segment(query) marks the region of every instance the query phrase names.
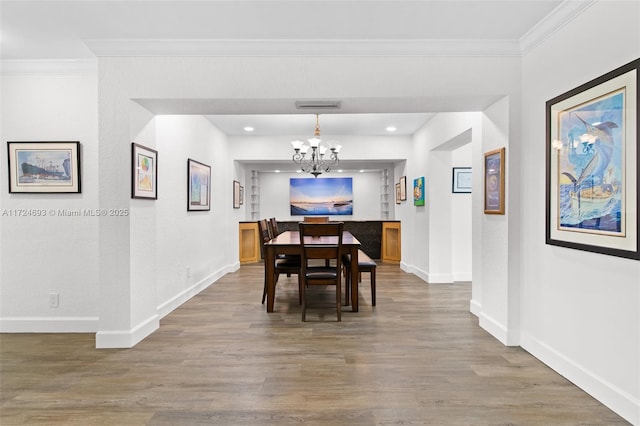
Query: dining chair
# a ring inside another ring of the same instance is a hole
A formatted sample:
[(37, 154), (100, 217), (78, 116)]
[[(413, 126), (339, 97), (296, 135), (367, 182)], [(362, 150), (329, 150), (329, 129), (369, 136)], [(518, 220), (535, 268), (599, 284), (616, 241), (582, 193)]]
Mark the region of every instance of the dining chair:
[[(309, 223), (300, 222), (299, 226), (301, 251), (301, 283), (300, 288), (302, 299), (302, 321), (306, 321), (307, 296), (308, 286), (321, 285), (325, 286), (330, 285), (335, 286), (336, 298), (337, 321), (341, 321), (341, 283), (342, 261), (341, 256), (342, 246), (343, 222)], [(318, 264), (317, 260), (325, 260), (325, 264)], [(331, 261), (331, 266), (327, 266), (327, 261)]]
[(304, 216), (304, 220), (302, 220), (306, 223), (325, 223), (329, 222), (329, 217), (327, 216)]
[[(298, 257), (292, 256), (293, 257), (279, 258), (275, 259), (274, 268), (275, 274), (273, 282), (277, 284), (280, 273), (284, 273), (288, 276), (295, 273), (298, 277), (299, 297), (299, 303), (302, 303), (301, 276), (300, 271), (301, 265), (299, 255)], [(269, 231), (268, 220), (262, 218), (258, 223), (260, 237), (262, 241), (260, 245), (262, 257), (264, 260), (264, 279), (262, 300), (262, 304), (264, 304), (267, 296), (267, 262), (264, 244), (272, 239), (271, 235)]]

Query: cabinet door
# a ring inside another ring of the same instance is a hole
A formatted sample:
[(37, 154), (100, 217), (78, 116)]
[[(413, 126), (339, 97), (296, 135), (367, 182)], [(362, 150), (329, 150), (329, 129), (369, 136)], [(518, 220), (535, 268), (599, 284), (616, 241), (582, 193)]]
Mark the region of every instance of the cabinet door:
[(382, 247), (381, 260), (384, 262), (400, 263), (401, 259), (401, 222), (383, 222), (382, 227)]
[(239, 224), (239, 259), (240, 263), (248, 263), (257, 262), (260, 260), (259, 239), (258, 226), (257, 222), (246, 222)]

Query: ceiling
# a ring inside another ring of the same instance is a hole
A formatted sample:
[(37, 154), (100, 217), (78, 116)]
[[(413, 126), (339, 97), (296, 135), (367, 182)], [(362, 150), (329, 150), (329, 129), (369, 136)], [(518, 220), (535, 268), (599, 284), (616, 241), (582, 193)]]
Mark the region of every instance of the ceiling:
[[(96, 56), (123, 55), (258, 55), (410, 55), (464, 48), (470, 53), (484, 45), (517, 55), (524, 39), (568, 3), (575, 4), (581, 1), (541, 0), (198, 0), (139, 1), (103, 0), (3, 0), (0, 4), (0, 58), (5, 62), (28, 60), (95, 60)], [(320, 122), (323, 133), (350, 135), (385, 135), (387, 125), (398, 128), (394, 134), (411, 135), (436, 112), (430, 105), (415, 105), (399, 99), (395, 107), (387, 102), (385, 109), (372, 100), (361, 99), (336, 110), (324, 112)], [(274, 101), (251, 107), (207, 104), (208, 119), (228, 135), (245, 135), (244, 126), (253, 126), (252, 135), (311, 134), (315, 121), (314, 113), (324, 110), (304, 111), (296, 109), (292, 99), (283, 108)], [(178, 113), (197, 109), (192, 100), (138, 100), (152, 111), (158, 113)], [(493, 99), (460, 99), (445, 107), (452, 111), (464, 104), (469, 111), (489, 104)]]

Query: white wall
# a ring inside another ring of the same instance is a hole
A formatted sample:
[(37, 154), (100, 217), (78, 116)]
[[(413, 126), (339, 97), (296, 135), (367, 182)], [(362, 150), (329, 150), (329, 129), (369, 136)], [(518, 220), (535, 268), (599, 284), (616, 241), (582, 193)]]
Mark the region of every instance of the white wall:
[[(98, 301), (98, 254), (97, 241), (98, 218), (89, 216), (65, 217), (57, 214), (58, 210), (81, 211), (98, 208), (98, 139), (97, 76), (95, 70), (79, 72), (76, 70), (49, 75), (35, 73), (19, 74), (1, 74), (1, 137), (0, 162), (3, 166), (0, 193), (0, 236), (1, 269), (0, 276), (0, 330), (13, 332), (30, 331), (96, 331), (98, 327), (97, 305)], [(81, 145), (81, 194), (9, 194), (6, 178), (7, 154), (6, 141), (79, 141)], [(33, 217), (14, 216), (22, 209), (43, 209), (47, 216)], [(59, 307), (51, 308), (48, 301), (49, 293), (59, 293)]]
[(545, 245), (545, 102), (563, 93), (633, 60), (640, 56), (640, 3), (636, 1), (602, 1), (596, 3), (523, 58), (523, 115), (521, 167), (522, 173), (522, 212), (525, 225), (522, 230), (522, 346), (527, 350), (634, 424), (640, 424), (640, 262), (565, 248)]
[[(160, 312), (168, 313), (185, 300), (209, 285), (225, 272), (228, 265), (237, 265), (237, 241), (232, 241), (234, 233), (229, 231), (229, 223), (234, 212), (232, 208), (232, 181), (229, 177), (231, 166), (226, 149), (226, 137), (202, 116), (157, 116), (155, 120), (161, 173), (159, 177), (159, 197), (157, 203), (157, 226), (155, 230), (157, 237), (157, 303)], [(187, 162), (189, 158), (211, 166), (211, 211), (187, 211)], [(221, 254), (220, 246), (229, 248)], [(231, 251), (235, 245), (236, 251)]]
[[(472, 194), (466, 193), (456, 193), (451, 195), (451, 205), (452, 225), (451, 229), (452, 263), (452, 273), (454, 281), (472, 281)], [(473, 159), (473, 147), (471, 142), (452, 152), (452, 167), (471, 167)], [(472, 173), (481, 173), (481, 171), (472, 169)]]

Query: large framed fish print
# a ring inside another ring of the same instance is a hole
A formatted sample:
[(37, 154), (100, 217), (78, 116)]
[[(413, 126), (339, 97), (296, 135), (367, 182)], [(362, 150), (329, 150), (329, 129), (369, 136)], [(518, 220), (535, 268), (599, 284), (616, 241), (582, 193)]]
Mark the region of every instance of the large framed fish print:
[(9, 182), (9, 193), (81, 193), (80, 160), (80, 143), (76, 141), (70, 142), (7, 142), (8, 152)]
[(640, 58), (546, 102), (546, 125), (547, 129), (546, 152), (546, 244), (640, 260), (639, 233), (638, 190), (640, 183), (637, 165), (640, 161), (638, 131), (640, 116), (638, 108)]

